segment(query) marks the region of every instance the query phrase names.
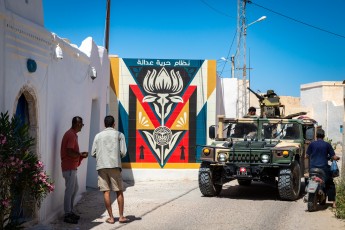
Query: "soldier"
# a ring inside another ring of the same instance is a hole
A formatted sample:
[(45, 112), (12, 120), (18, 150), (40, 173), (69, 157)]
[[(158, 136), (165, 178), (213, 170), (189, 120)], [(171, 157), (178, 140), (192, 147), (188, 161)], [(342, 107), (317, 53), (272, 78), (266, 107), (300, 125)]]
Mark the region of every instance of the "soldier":
[(252, 108), (251, 106), (248, 110), (248, 112), (247, 116), (256, 116), (256, 108), (252, 106)]

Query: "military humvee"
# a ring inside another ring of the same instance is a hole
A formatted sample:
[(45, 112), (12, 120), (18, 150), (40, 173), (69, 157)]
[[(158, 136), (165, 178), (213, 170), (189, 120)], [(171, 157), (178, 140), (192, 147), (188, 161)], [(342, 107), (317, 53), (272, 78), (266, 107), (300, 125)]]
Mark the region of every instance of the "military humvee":
[(266, 95), (258, 97), (260, 104), (261, 112), (260, 116), (246, 116), (242, 118), (226, 118), (223, 116), (218, 116), (218, 124), (209, 128), (209, 137), (215, 140), (211, 145), (203, 146), (200, 158), (202, 162), (199, 171), (199, 186), (201, 193), (205, 196), (218, 196), (222, 189), (222, 185), (232, 180), (237, 179), (239, 186), (249, 186), (252, 181), (259, 181), (277, 184), (279, 194), (282, 200), (297, 200), (301, 189), (301, 179), (308, 170), (308, 163), (305, 157), (306, 151), (310, 142), (315, 139), (315, 132), (317, 125), (316, 121), (305, 116), (306, 113), (299, 113), (287, 116), (284, 116), (284, 106), (280, 104), (279, 98), (271, 89)]

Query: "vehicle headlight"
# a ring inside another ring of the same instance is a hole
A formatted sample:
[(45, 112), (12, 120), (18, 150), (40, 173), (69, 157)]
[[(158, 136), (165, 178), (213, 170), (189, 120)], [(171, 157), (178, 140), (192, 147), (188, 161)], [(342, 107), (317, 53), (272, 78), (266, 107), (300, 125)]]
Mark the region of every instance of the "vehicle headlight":
[(270, 159), (270, 156), (266, 154), (262, 154), (264, 155), (261, 155), (261, 161), (264, 163), (268, 163)]
[(223, 153), (219, 153), (217, 158), (218, 162), (226, 162), (227, 160), (227, 154)]

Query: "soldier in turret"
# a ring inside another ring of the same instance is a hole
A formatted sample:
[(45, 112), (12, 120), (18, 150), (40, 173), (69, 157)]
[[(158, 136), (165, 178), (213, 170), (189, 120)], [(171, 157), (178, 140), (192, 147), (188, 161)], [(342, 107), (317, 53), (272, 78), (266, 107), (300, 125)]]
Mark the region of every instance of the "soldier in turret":
[(254, 107), (249, 107), (247, 116), (256, 116), (256, 108)]

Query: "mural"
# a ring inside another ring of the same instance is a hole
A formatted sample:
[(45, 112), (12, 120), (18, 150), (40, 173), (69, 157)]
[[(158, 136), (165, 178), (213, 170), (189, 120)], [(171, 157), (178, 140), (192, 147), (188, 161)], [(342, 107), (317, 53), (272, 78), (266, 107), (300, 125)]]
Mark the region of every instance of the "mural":
[[(127, 162), (136, 163), (153, 163), (163, 168), (169, 163), (194, 163), (198, 162), (197, 152), (195, 148), (196, 144), (206, 144), (207, 106), (205, 96), (201, 94), (207, 86), (207, 69), (204, 65), (208, 61), (201, 60), (133, 59), (122, 59), (117, 62), (119, 66), (114, 66), (112, 61), (112, 68), (115, 89), (119, 102), (119, 130), (125, 133), (128, 146), (128, 153)], [(119, 71), (113, 71), (116, 67)], [(198, 135), (200, 140), (197, 143)], [(203, 77), (206, 79), (199, 79)]]

